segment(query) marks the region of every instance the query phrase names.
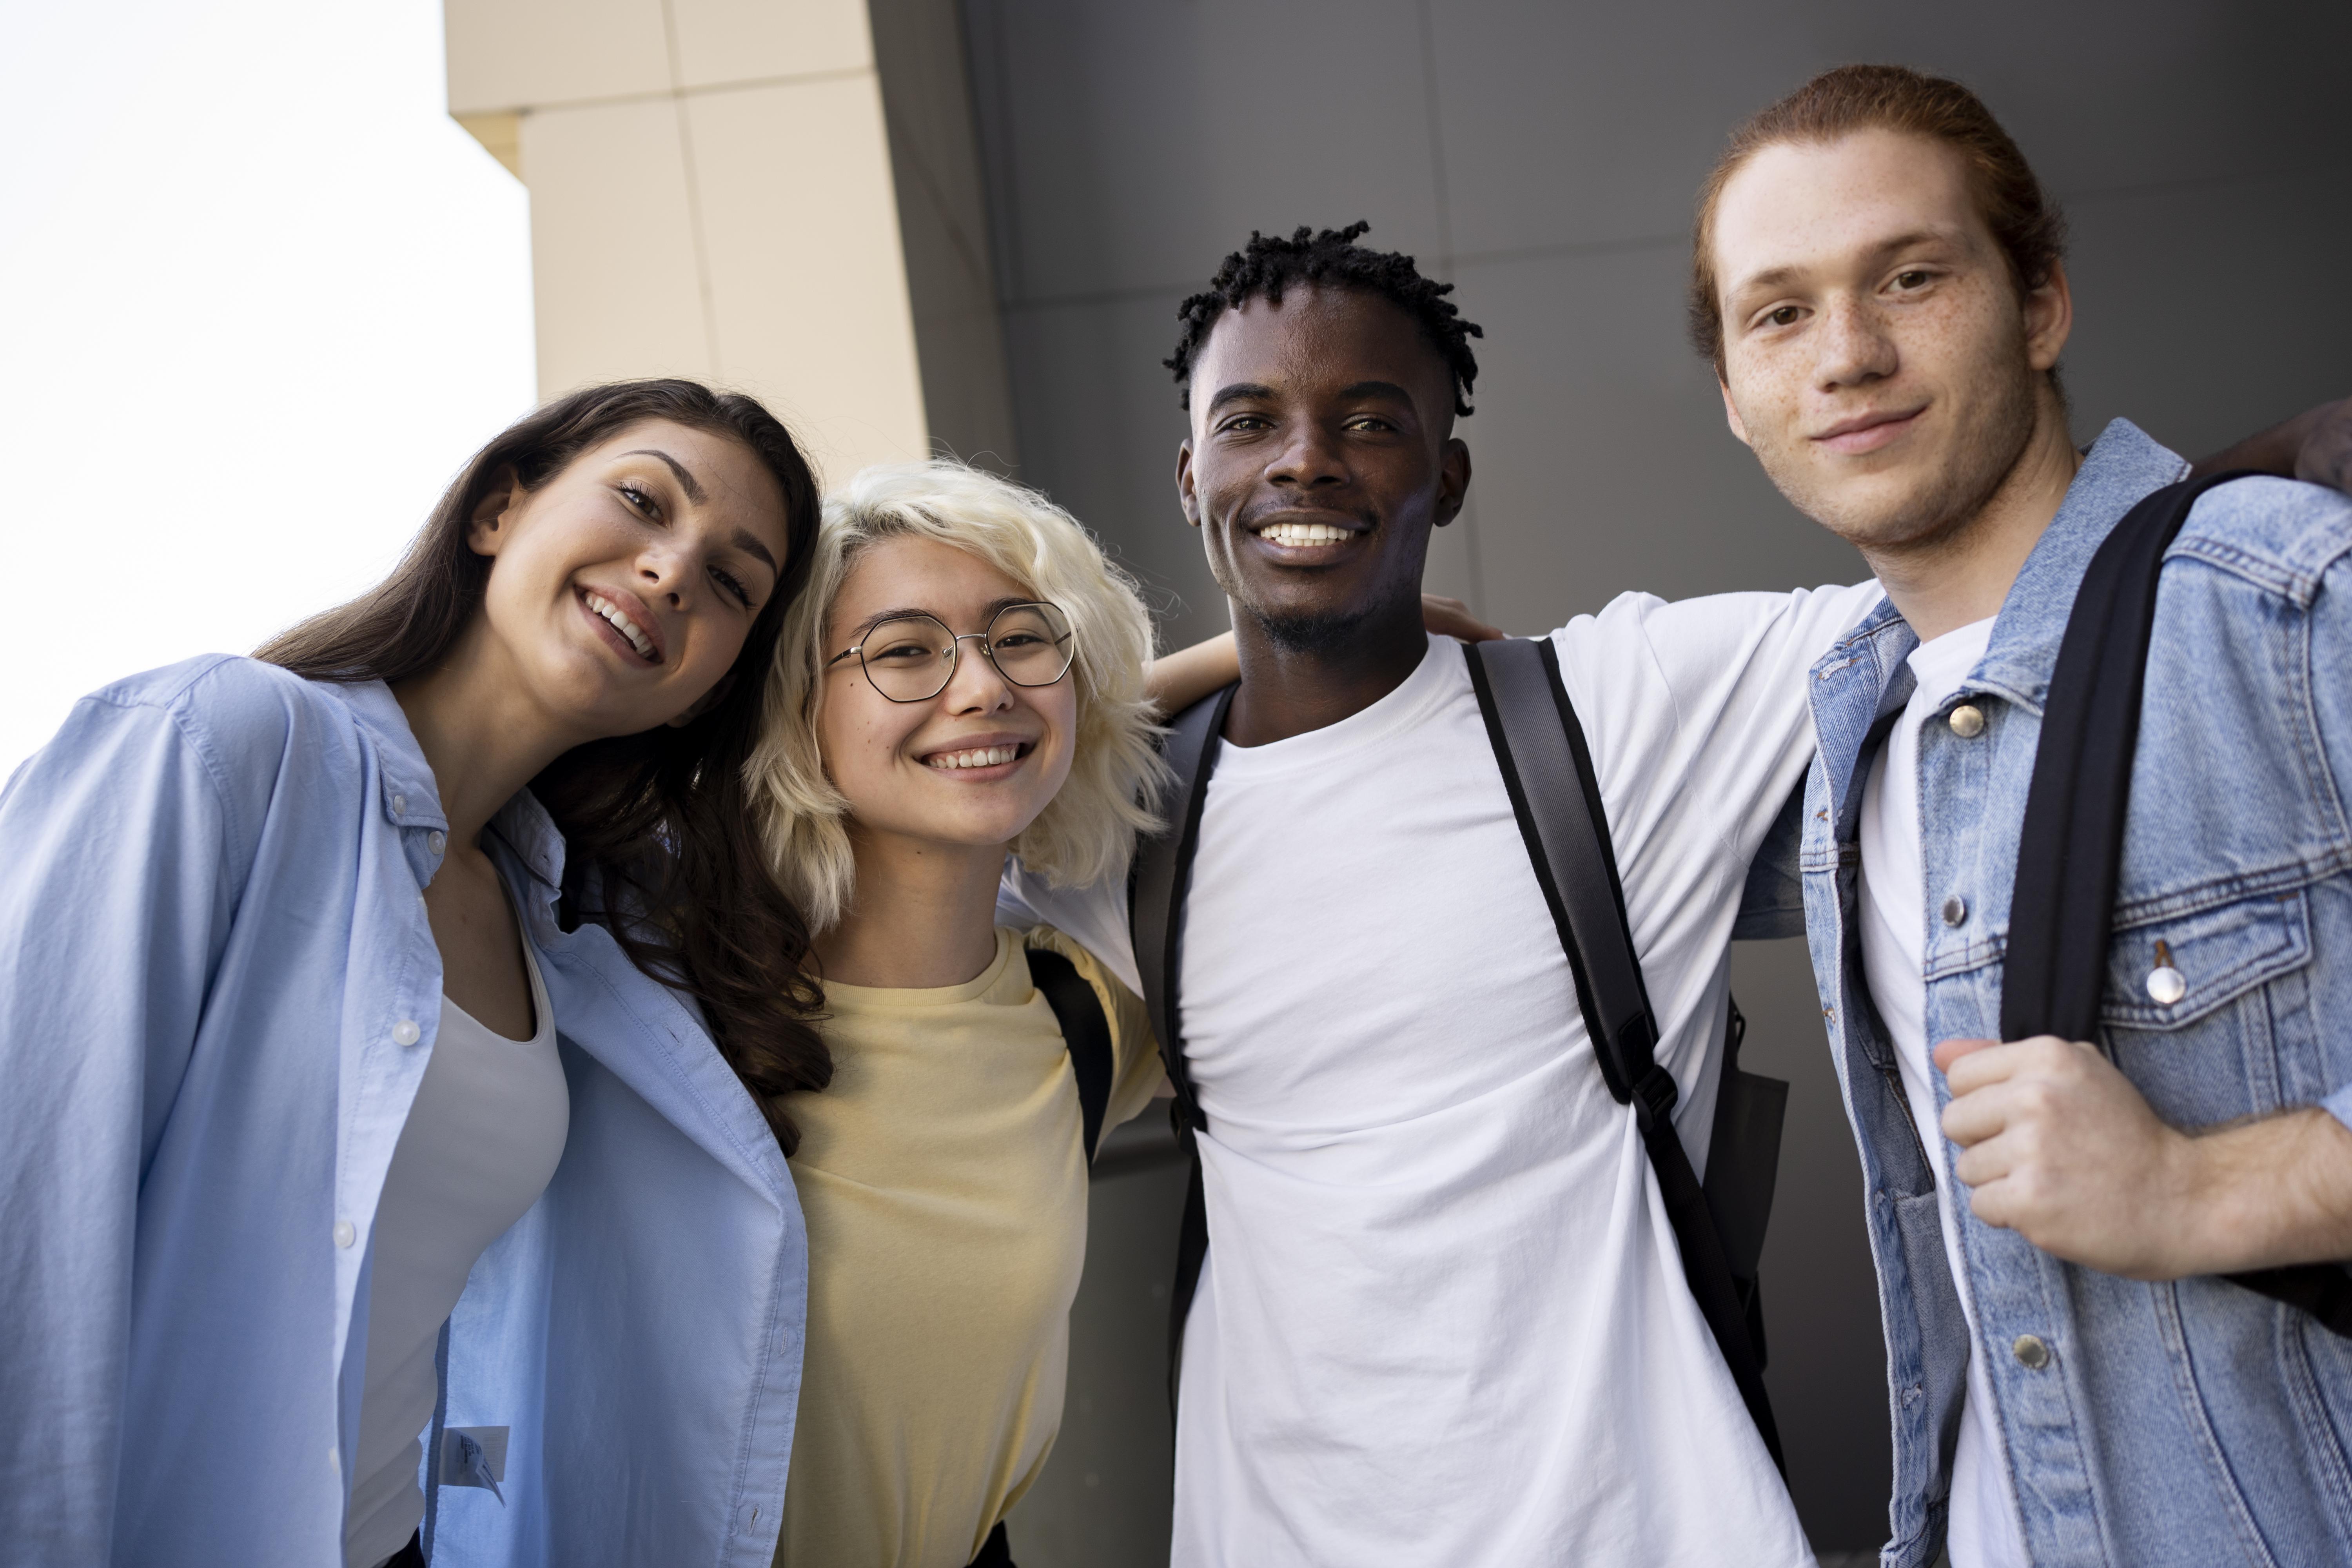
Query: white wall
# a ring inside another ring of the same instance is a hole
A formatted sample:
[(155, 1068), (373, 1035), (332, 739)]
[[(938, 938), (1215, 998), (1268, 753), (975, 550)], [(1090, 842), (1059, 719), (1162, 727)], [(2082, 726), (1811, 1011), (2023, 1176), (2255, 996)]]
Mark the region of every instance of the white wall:
[(432, 0), (328, 5), (289, 0), (112, 0), (101, 6), (4, 0), (0, 80), (0, 539), (9, 578), (10, 670), (0, 693), (0, 775), (47, 740), (78, 695), (122, 675), (209, 650), (246, 652), (277, 629), (363, 588), (385, 569), (466, 457), (533, 402), (527, 201), (520, 184), (445, 115), (440, 5)]

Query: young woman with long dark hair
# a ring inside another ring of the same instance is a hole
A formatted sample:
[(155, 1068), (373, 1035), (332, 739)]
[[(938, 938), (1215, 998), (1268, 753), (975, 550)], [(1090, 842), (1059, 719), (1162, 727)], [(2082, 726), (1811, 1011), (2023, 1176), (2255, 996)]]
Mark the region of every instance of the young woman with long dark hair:
[(824, 1082), (802, 921), (766, 869), (744, 778), (780, 623), (807, 574), (818, 510), (814, 478), (788, 431), (754, 401), (671, 380), (593, 387), (555, 401), (497, 437), (471, 461), (387, 581), (244, 658), (211, 656), (121, 681), (86, 699), (0, 798), (0, 1556), (50, 1564), (415, 1563), (437, 1532), (445, 1563), (764, 1562), (773, 1544), (798, 1393), (806, 1245), (786, 1163), (791, 1126), (767, 1101)]

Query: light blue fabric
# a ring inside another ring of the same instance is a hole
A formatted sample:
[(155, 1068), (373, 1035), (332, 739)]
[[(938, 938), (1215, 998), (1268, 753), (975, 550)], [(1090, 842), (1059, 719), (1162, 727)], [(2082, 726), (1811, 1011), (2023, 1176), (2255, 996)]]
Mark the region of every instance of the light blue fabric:
[[(2151, 650), (2100, 1042), (2161, 1116), (2186, 1129), (2352, 1097), (2352, 502), (2330, 489), (2252, 479), (2201, 497), (2166, 560)], [(2216, 1278), (2139, 1284), (2056, 1261), (2011, 1232), (1983, 1225), (1961, 1204), (1962, 1247), (2027, 1543), (2037, 1566), (2352, 1563), (2352, 1346), (2292, 1309)], [(1889, 1568), (1930, 1563), (1940, 1548), (1970, 1342), (1940, 1237), (1931, 1165), (1905, 1100), (1893, 1052), (1866, 993), (1855, 922), (1861, 802), (1870, 758), (1913, 688), (1905, 659), (1917, 639), (1886, 604), (1813, 667), (1812, 699), (1821, 751), (1808, 784), (1801, 854), (1809, 940), (1846, 1104), (1859, 1136), (1888, 1352), (1895, 1457)], [(1986, 721), (1974, 737), (1931, 721), (1919, 737), (1927, 1038), (1998, 1037), (2002, 967), (2019, 837), (2049, 679), (2081, 576), (2097, 546), (2132, 505), (2186, 473), (2181, 459), (2120, 420), (2100, 437), (2004, 604), (1982, 662), (1940, 712), (1971, 703)], [(2147, 994), (2158, 939), (2189, 984), (2169, 1005)], [(1966, 909), (1956, 925), (1939, 912), (1956, 896)]]
[[(0, 796), (0, 1554), (56, 1568), (104, 1564), (338, 1564), (363, 1361), (370, 1230), (386, 1168), (436, 1039), (441, 969), (421, 898), (445, 824), (427, 765), (384, 686), (315, 684), (252, 660), (209, 657), (131, 679), (89, 697)], [(545, 1197), (480, 1261), (453, 1321), (446, 1391), (449, 1424), (511, 1427), (503, 1491), (440, 1489), (436, 1563), (768, 1565), (773, 1551), (796, 1406), (805, 1305), (806, 1239), (787, 1166), (756, 1106), (687, 1005), (634, 967), (604, 928), (557, 929), (562, 839), (527, 794), (509, 805), (486, 835), (544, 973), (573, 1103), (567, 1151)]]

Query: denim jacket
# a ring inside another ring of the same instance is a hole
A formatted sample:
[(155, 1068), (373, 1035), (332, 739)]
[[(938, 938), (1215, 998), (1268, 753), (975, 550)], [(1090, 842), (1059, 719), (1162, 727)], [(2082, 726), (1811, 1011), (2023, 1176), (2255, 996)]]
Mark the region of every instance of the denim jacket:
[[(89, 697), (0, 794), (0, 1560), (57, 1566), (339, 1563), (363, 1365), (373, 1217), (395, 1144), (436, 1040), (442, 970), (421, 897), (446, 847), (436, 787), (396, 701), (382, 684), (316, 684), (256, 661), (210, 657), (131, 679)], [(501, 1491), (426, 1484), (436, 1563), (767, 1565), (773, 1552), (796, 1407), (805, 1305), (806, 1239), (787, 1165), (756, 1106), (687, 1004), (636, 969), (602, 926), (557, 927), (562, 837), (527, 793), (506, 806), (485, 835), (542, 969), (572, 1100), (566, 1151), (544, 1195), (478, 1262), (448, 1330), (446, 1424), (509, 1428)]]
[[(2352, 1563), (2352, 1346), (2293, 1310), (2214, 1277), (2142, 1284), (2063, 1263), (1958, 1206), (1980, 1334), (1972, 1347), (1941, 1238), (1929, 1144), (1940, 1130), (1914, 1127), (1891, 1048), (1865, 988), (1856, 919), (1862, 789), (1875, 750), (1915, 685), (1905, 660), (1917, 639), (1885, 604), (1812, 668), (1811, 699), (1821, 749), (1805, 795), (1801, 856), (1809, 940), (1836, 1065), (1859, 1142), (1887, 1347), (1895, 1469), (1886, 1568), (1930, 1563), (1940, 1550), (1969, 1355), (1988, 1357), (2000, 1434), (2033, 1563), (2056, 1567)], [(2163, 1119), (2187, 1130), (2317, 1102), (2346, 1114), (2352, 1045), (2352, 503), (2331, 490), (2253, 479), (2221, 487), (2200, 500), (2163, 565), (2099, 1043)], [(2186, 473), (2181, 460), (2120, 420), (2101, 436), (2002, 605), (1985, 658), (1937, 716), (1969, 705), (1984, 724), (1929, 721), (1919, 737), (1927, 1038), (1998, 1037), (2008, 907), (2043, 701), (2074, 595), (2092, 552), (2133, 504)], [(2147, 985), (2159, 940), (2188, 983), (2186, 994), (2164, 1005)]]

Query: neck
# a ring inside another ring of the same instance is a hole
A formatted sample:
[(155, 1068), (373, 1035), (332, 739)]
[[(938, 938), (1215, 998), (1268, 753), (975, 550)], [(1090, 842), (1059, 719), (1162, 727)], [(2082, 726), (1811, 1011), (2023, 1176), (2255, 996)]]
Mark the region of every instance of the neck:
[(1927, 538), (1892, 546), (1861, 544), (1861, 552), (1898, 611), (1923, 642), (1997, 615), (2028, 557), (2054, 517), (2082, 461), (2072, 446), (2063, 409), (2053, 394), (2045, 392), (2039, 399), (2035, 426), (2022, 453), (1990, 497), (1973, 514)]
[(1234, 617), (1241, 681), (1227, 719), (1224, 736), (1237, 746), (1263, 745), (1339, 723), (1379, 701), (1409, 679), (1428, 650), (1417, 594), (1394, 610), (1384, 610), (1351, 633), (1341, 647), (1308, 651), (1285, 648), (1269, 637), (1264, 625), (1244, 613)]
[(856, 864), (856, 884), (850, 908), (836, 925), (815, 939), (813, 944), (824, 978), (843, 984), (896, 989), (932, 989), (964, 984), (984, 973), (996, 955), (994, 904), (1008, 847), (950, 845), (866, 831), (852, 820), (849, 826)]
[(397, 683), (393, 689), (435, 779), (452, 844), (475, 847), (487, 822), (557, 756), (590, 737), (569, 733), (523, 697), (524, 686), (484, 658), (478, 638), (468, 633), (434, 669)]

